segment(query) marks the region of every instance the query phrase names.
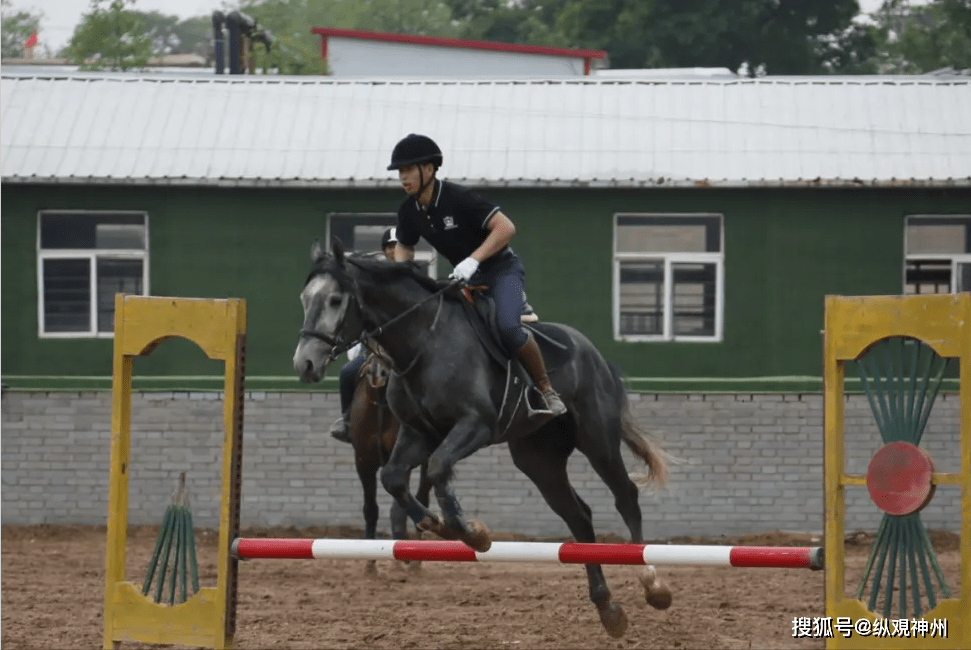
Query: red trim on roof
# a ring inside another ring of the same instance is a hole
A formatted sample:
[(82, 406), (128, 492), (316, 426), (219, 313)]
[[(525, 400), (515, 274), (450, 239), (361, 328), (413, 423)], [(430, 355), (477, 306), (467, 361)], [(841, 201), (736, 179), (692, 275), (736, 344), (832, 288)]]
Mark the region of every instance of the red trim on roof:
[(313, 27), (310, 32), (325, 37), (335, 37), (436, 46), (486, 50), (514, 53), (600, 59), (606, 58), (606, 51), (502, 43), (498, 42), (469, 40), (438, 37), (376, 32), (359, 30), (319, 27)]

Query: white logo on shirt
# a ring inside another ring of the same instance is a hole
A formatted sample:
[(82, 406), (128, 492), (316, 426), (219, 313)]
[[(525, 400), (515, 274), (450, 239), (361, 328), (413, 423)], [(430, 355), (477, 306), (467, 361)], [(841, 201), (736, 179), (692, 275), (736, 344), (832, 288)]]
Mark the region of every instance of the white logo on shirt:
[(457, 226), (452, 216), (443, 216), (444, 230), (453, 229), (457, 227)]

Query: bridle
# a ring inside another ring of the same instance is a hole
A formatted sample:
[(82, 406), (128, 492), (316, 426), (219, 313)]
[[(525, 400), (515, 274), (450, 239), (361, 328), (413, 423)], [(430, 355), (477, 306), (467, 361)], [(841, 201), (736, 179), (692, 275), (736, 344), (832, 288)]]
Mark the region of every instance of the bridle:
[[(333, 335), (314, 329), (304, 328), (300, 330), (300, 338), (317, 338), (331, 347), (324, 364), (326, 368), (335, 358), (358, 342), (363, 343), (369, 350), (388, 362), (395, 374), (405, 375), (415, 366), (422, 352), (419, 352), (403, 371), (398, 371), (393, 360), (368, 345), (369, 340), (382, 334), (388, 327), (401, 320), (430, 300), (439, 298), (439, 306), (429, 331), (433, 331), (441, 313), (444, 294), (448, 290), (463, 284), (463, 280), (453, 280), (399, 314), (370, 330), (365, 329), (367, 322), (375, 320), (365, 307), (357, 280), (352, 277), (353, 295), (345, 293), (342, 299), (344, 304)], [(362, 331), (357, 338), (345, 340), (342, 331), (352, 302), (361, 315)]]

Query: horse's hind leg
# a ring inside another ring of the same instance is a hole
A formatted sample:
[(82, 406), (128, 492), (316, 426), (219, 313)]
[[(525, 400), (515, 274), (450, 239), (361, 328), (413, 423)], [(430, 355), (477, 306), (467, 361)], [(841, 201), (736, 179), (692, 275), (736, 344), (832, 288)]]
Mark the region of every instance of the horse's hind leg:
[[(576, 493), (570, 483), (567, 468), (567, 461), (572, 449), (572, 436), (562, 430), (562, 422), (551, 422), (536, 433), (526, 438), (509, 441), (509, 447), (515, 465), (532, 480), (554, 512), (562, 518), (578, 542), (592, 543), (596, 541), (590, 508)], [(613, 602), (601, 566), (596, 564), (589, 564), (585, 566), (588, 578), (590, 598), (597, 608), (603, 625), (609, 635), (616, 638), (623, 636), (629, 623), (622, 607)]]
[[(612, 415), (602, 424), (588, 426), (587, 431), (601, 431), (604, 435), (594, 441), (584, 440), (579, 447), (580, 451), (586, 455), (595, 471), (603, 480), (614, 496), (615, 506), (629, 530), (632, 543), (638, 544), (643, 543), (642, 522), (642, 513), (638, 502), (639, 492), (635, 483), (631, 480), (619, 449), (621, 423), (619, 418)], [(657, 579), (656, 569), (652, 565), (639, 570), (638, 579), (644, 589), (646, 603), (657, 609), (667, 609), (672, 604), (672, 595), (669, 586)], [(617, 449), (610, 449), (607, 445), (607, 441), (611, 440), (615, 430), (617, 438)]]

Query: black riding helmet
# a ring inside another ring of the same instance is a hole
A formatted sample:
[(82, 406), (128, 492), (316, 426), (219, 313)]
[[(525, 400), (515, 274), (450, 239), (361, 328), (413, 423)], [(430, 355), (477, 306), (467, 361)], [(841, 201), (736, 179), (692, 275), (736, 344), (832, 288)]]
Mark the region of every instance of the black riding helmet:
[(382, 236), (381, 243), (381, 248), (383, 249), (386, 247), (397, 243), (396, 232), (396, 227), (390, 227), (385, 230)]
[(427, 136), (411, 133), (397, 143), (393, 150), (391, 157), (391, 163), (386, 169), (393, 170), (409, 164), (426, 163), (432, 163), (436, 170), (442, 165), (443, 161), (442, 151), (432, 139)]

